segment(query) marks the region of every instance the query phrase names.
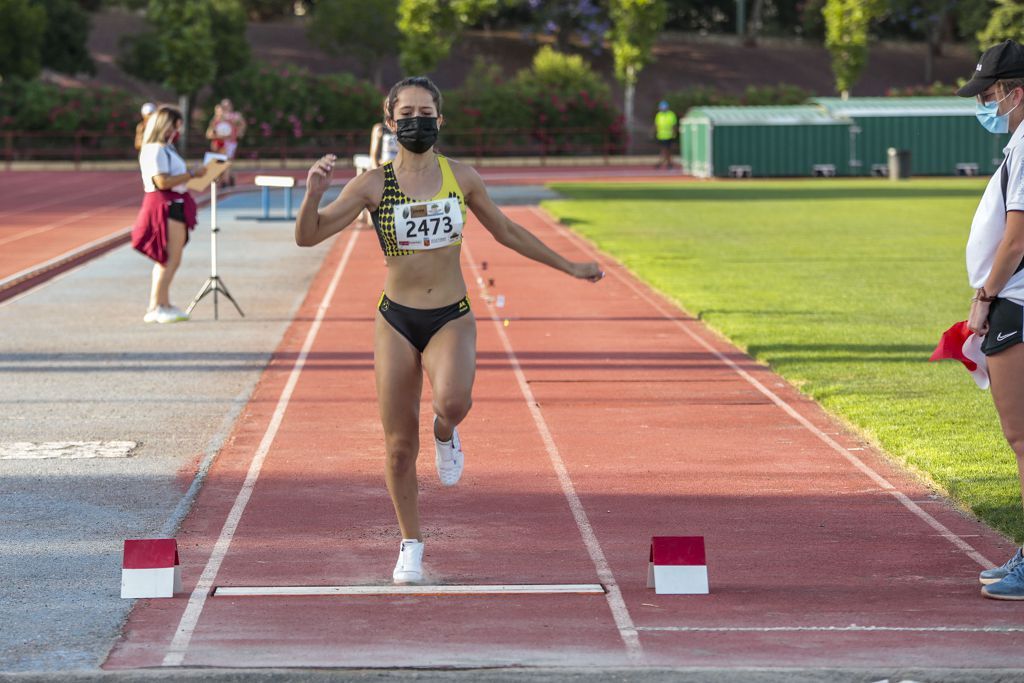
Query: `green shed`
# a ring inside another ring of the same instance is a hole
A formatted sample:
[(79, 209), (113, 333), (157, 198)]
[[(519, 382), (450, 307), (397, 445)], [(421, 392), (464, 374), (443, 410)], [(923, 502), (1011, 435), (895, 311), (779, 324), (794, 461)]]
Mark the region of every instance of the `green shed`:
[(911, 173), (915, 175), (990, 175), (1002, 160), (1002, 150), (1009, 138), (990, 134), (979, 125), (975, 117), (975, 102), (973, 98), (947, 97), (879, 97), (874, 98), (815, 98), (810, 101), (820, 106), (830, 115), (855, 120), (854, 139), (849, 171), (853, 175), (885, 175), (889, 148), (910, 150)]
[(791, 106), (702, 107), (690, 109), (680, 124), (680, 141), (683, 172), (699, 177), (715, 177), (828, 176), (849, 174), (852, 121), (844, 117), (831, 115), (820, 106)]

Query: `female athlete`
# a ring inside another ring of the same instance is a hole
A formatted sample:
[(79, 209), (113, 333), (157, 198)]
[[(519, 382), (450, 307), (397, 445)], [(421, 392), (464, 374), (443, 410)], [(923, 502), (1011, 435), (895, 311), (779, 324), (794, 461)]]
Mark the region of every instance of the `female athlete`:
[(489, 197), (483, 181), (474, 168), (449, 159), (433, 151), (443, 121), (441, 92), (427, 77), (403, 79), (391, 89), (384, 104), (384, 120), (401, 145), (397, 158), (348, 182), (337, 199), (322, 209), (317, 208), (331, 181), (335, 155), (325, 155), (308, 172), (306, 193), (296, 221), (295, 238), (299, 246), (313, 246), (344, 230), (365, 209), (369, 210), (388, 268), (375, 322), (375, 376), (386, 451), (385, 476), (403, 538), (393, 576), (395, 583), (422, 582), (423, 540), (420, 527), (416, 462), (419, 450), (419, 410), (424, 370), (433, 390), (435, 461), (442, 485), (453, 486), (462, 474), (464, 456), (457, 428), (469, 412), (476, 365), (476, 326), (459, 263), (467, 206), (499, 243), (531, 259), (579, 278), (596, 282), (604, 276), (597, 263), (572, 263), (545, 246), (539, 239), (504, 215)]

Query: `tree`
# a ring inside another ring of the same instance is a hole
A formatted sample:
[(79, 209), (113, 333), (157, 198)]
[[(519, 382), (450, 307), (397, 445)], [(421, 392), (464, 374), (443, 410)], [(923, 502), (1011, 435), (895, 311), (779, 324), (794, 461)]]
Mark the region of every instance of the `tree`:
[(41, 71), (41, 58), (42, 42), (47, 26), (47, 16), (44, 8), (34, 4), (29, 0), (0, 0), (0, 78), (0, 82), (12, 78), (32, 79)]
[(955, 20), (963, 12), (962, 8), (977, 4), (977, 0), (889, 0), (888, 19), (895, 20), (908, 29), (911, 36), (924, 38), (926, 43), (924, 82), (931, 83), (934, 79), (934, 59), (941, 55), (944, 42), (953, 36)]
[(208, 0), (150, 0), (146, 16), (155, 29), (153, 49), (157, 68), (163, 76), (163, 82), (181, 96), (194, 96), (200, 88), (212, 82), (216, 71), (214, 58), (215, 46)]
[(382, 68), (384, 58), (391, 54), (400, 37), (396, 23), (398, 16), (398, 0), (319, 0), (315, 6), (309, 30), (309, 37), (330, 54), (341, 53), (351, 55), (360, 61), (366, 74), (371, 76), (375, 85), (382, 88)]
[(400, 65), (406, 74), (422, 74), (432, 71), (449, 53), (452, 45), (463, 27), (474, 24), (483, 16), (494, 11), (498, 5), (498, 0), (399, 0), (397, 27), (401, 35)]
[(634, 104), (635, 88), (640, 72), (652, 59), (651, 53), (655, 42), (666, 20), (667, 10), (664, 0), (611, 0), (610, 13), (612, 27), (609, 33), (611, 38), (616, 77), (624, 85), (624, 111), (627, 130), (632, 133), (634, 126)]
[(84, 73), (95, 74), (96, 68), (89, 54), (87, 44), (92, 22), (88, 15), (75, 0), (42, 0), (41, 4), (47, 16), (47, 25), (41, 48), (41, 62), (43, 66), (62, 73), (71, 74)]
[(249, 63), (251, 55), (250, 47), (246, 37), (247, 19), (246, 9), (242, 0), (209, 0), (209, 5), (211, 24), (211, 33), (214, 45), (215, 81), (219, 82), (229, 75), (242, 69)]
[(822, 10), (825, 23), (825, 45), (832, 58), (832, 68), (837, 90), (845, 100), (849, 91), (856, 82), (866, 64), (868, 48), (868, 31), (871, 20), (880, 13), (884, 0), (827, 0)]
[(554, 37), (557, 51), (566, 52), (571, 49), (574, 35), (582, 45), (600, 53), (602, 42), (609, 28), (607, 13), (601, 5), (594, 0), (527, 0), (526, 4), (530, 11), (534, 24), (540, 32)]
[(250, 50), (245, 36), (246, 10), (242, 0), (149, 0), (146, 16), (152, 30), (122, 40), (118, 62), (126, 72), (141, 79), (161, 83), (178, 93), (188, 127), (191, 108), (200, 89), (244, 68), (250, 61)]
[(295, 8), (295, 4), (294, 0), (245, 0), (245, 8), (249, 16), (254, 20), (263, 21), (282, 17), (294, 14)]
[(992, 13), (987, 25), (977, 36), (981, 49), (984, 50), (1003, 41), (1010, 39), (1020, 42), (1024, 41), (1024, 2), (1017, 0), (999, 0), (996, 8)]

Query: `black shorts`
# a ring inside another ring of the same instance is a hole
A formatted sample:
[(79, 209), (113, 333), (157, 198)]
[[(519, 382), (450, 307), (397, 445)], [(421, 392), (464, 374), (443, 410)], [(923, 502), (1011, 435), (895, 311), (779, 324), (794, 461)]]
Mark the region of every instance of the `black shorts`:
[(180, 200), (170, 202), (168, 212), (168, 219), (185, 223), (185, 218), (184, 201)]
[(993, 355), (1021, 342), (1024, 335), (1024, 307), (1007, 299), (997, 298), (991, 305), (988, 317), (989, 329), (981, 345), (982, 352), (987, 356)]
[(674, 139), (660, 139), (656, 142), (664, 149), (672, 149), (674, 141)]
[(444, 307), (433, 309), (417, 309), (395, 303), (382, 293), (378, 306), (379, 311), (384, 319), (398, 332), (410, 342), (421, 354), (433, 336), (446, 324), (469, 313), (471, 307), (467, 296), (457, 302)]

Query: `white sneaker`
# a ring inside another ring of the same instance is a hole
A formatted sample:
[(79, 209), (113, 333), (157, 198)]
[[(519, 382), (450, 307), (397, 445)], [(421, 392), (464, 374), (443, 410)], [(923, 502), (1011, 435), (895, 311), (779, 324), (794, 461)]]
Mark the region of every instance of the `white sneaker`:
[(145, 314), (143, 319), (144, 323), (152, 323), (157, 321), (157, 317), (159, 309), (159, 307), (150, 310)]
[[(456, 427), (453, 431), (451, 440), (446, 442), (440, 441), (435, 437), (435, 460), (438, 476), (443, 486), (454, 486), (460, 480), (464, 466), (464, 455)], [(437, 419), (435, 415), (435, 424)]]
[(421, 541), (413, 539), (403, 539), (400, 548), (400, 554), (393, 572), (393, 583), (398, 584), (409, 584), (422, 582), (423, 578), (422, 564), (424, 545)]
[(189, 315), (174, 306), (158, 307), (155, 319), (160, 324), (180, 322), (189, 320)]

